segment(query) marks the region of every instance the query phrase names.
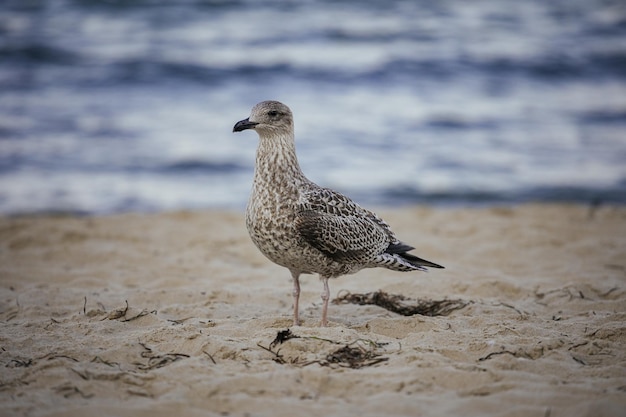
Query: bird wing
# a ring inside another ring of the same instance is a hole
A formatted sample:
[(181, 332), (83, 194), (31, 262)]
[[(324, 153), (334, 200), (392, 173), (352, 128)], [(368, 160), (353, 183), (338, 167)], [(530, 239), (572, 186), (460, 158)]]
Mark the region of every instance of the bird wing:
[(396, 240), (388, 225), (374, 214), (364, 209), (345, 196), (332, 190), (324, 188), (318, 188), (301, 193), (295, 224), (298, 231), (304, 240), (333, 259), (340, 261), (346, 261), (350, 260), (365, 263), (384, 252)]

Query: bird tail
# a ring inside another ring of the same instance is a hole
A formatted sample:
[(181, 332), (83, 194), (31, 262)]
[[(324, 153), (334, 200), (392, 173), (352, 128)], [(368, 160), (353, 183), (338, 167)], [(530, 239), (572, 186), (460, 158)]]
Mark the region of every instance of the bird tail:
[[(393, 265), (400, 268), (396, 270), (420, 270), (425, 271), (426, 267), (443, 269), (444, 267), (435, 263), (431, 262), (408, 253), (408, 251), (415, 249), (411, 246), (401, 242), (396, 242), (389, 245), (385, 253), (391, 256), (398, 261), (400, 265)], [(392, 267), (389, 269), (397, 269)]]
[(408, 253), (400, 253), (399, 256), (411, 264), (417, 267), (428, 267), (435, 268), (444, 269), (444, 267), (429, 261)]

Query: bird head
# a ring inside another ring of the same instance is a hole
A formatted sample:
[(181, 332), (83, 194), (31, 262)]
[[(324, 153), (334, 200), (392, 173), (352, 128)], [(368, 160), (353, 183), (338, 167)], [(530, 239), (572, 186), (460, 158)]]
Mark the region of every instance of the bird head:
[(291, 110), (285, 105), (277, 101), (263, 101), (254, 106), (252, 110), (249, 118), (240, 121), (235, 124), (233, 128), (233, 132), (238, 132), (249, 129), (254, 129), (261, 135), (290, 134), (293, 130), (293, 118)]

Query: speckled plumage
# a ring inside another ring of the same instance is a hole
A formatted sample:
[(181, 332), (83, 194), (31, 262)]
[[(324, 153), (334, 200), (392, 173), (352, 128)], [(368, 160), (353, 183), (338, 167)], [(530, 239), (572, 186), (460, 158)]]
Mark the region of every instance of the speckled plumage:
[(278, 101), (264, 101), (254, 107), (249, 118), (237, 123), (232, 131), (255, 129), (259, 136), (253, 185), (246, 212), (246, 225), (252, 240), (259, 250), (271, 261), (290, 270), (294, 284), (294, 324), (298, 324), (299, 275), (303, 273), (318, 273), (324, 285), (323, 298), (322, 326), (327, 325), (327, 307), (329, 295), (328, 279), (356, 272), (364, 268), (381, 267), (398, 271), (426, 270), (425, 266), (437, 268), (441, 266), (406, 253), (414, 248), (398, 240), (387, 223), (375, 214), (363, 208), (345, 196), (330, 189), (321, 187), (307, 179), (300, 169), (295, 150), (293, 117), (289, 108)]

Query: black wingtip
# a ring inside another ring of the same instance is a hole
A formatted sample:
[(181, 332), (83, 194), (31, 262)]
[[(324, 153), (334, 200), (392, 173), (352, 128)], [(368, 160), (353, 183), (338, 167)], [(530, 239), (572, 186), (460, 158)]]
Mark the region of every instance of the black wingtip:
[(445, 269), (445, 267), (426, 260), (410, 254), (408, 253), (400, 253), (399, 255), (410, 263), (415, 264), (415, 266), (420, 266), (441, 269)]
[(395, 242), (397, 243), (393, 243), (389, 244), (389, 245), (385, 251), (386, 253), (395, 254), (402, 254), (412, 250), (416, 248), (402, 242)]
[(387, 248), (385, 252), (387, 253), (399, 255), (407, 261), (417, 266), (421, 266), (442, 269), (446, 269), (442, 266), (418, 257), (407, 252), (416, 248), (402, 242), (397, 242), (395, 243), (391, 243)]

